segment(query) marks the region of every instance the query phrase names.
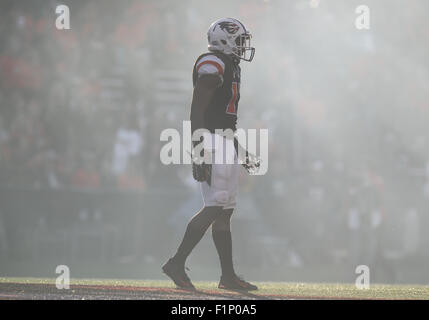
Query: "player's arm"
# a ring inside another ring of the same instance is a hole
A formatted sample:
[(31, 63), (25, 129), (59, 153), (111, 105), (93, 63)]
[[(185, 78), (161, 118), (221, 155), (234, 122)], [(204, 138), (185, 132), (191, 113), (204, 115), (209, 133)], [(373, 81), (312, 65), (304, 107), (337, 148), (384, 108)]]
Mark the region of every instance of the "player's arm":
[[(206, 129), (205, 120), (205, 113), (218, 87), (222, 86), (223, 80), (223, 75), (225, 67), (224, 63), (217, 57), (213, 55), (208, 55), (199, 60), (196, 66), (198, 77), (194, 87), (191, 109), (191, 128), (192, 134), (199, 129)], [(206, 163), (196, 164), (193, 160), (193, 165), (192, 167), (194, 179), (200, 182), (205, 181), (211, 186), (211, 165)]]
[(199, 77), (194, 88), (191, 108), (191, 127), (192, 133), (196, 130), (205, 127), (204, 122), (204, 118), (205, 112), (216, 90), (221, 83), (221, 78), (216, 74), (204, 74)]
[[(191, 107), (191, 128), (192, 134), (195, 130), (204, 128), (204, 115), (207, 108), (212, 98), (215, 91), (219, 84), (220, 80), (218, 76), (211, 74), (207, 74), (199, 77), (193, 92), (193, 95)], [(206, 181), (211, 186), (211, 166), (203, 163), (198, 165), (194, 162), (192, 169), (194, 179), (199, 182)], [(199, 142), (193, 142), (198, 144)]]
[(196, 129), (205, 128), (204, 119), (205, 112), (209, 105), (217, 88), (221, 86), (223, 82), (223, 76), (225, 69), (225, 63), (215, 55), (207, 55), (199, 60), (196, 65), (196, 69), (198, 77), (194, 87), (191, 109), (191, 129), (193, 134)]

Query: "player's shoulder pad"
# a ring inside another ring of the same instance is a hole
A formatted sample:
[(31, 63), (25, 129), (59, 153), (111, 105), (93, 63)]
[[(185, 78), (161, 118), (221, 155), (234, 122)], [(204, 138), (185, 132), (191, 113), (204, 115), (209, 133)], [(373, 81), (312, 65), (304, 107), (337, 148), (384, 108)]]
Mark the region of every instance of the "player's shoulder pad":
[(214, 74), (222, 76), (224, 74), (225, 70), (225, 65), (223, 61), (215, 55), (210, 54), (202, 57), (197, 61), (196, 66), (196, 70), (198, 74), (198, 75), (209, 74)]

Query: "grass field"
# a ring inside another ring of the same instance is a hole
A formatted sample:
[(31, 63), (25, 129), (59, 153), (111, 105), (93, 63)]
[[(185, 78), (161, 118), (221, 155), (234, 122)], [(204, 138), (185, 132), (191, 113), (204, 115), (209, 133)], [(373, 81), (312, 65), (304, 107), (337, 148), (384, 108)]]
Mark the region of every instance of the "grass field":
[(369, 289), (361, 290), (350, 284), (306, 283), (262, 282), (256, 283), (260, 290), (247, 293), (234, 291), (218, 290), (216, 282), (194, 282), (198, 291), (187, 291), (176, 289), (172, 282), (165, 280), (123, 280), (101, 279), (70, 279), (70, 290), (60, 290), (55, 287), (55, 279), (27, 278), (0, 278), (0, 299), (116, 299), (159, 299), (163, 300), (178, 299), (390, 299), (429, 299), (429, 286), (415, 285), (372, 285)]

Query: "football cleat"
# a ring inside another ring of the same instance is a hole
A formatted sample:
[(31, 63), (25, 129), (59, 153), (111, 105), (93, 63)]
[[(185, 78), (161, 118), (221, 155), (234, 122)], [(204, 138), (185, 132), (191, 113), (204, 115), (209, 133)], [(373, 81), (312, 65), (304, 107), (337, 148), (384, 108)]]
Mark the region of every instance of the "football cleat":
[(232, 290), (236, 290), (249, 291), (258, 290), (258, 287), (250, 283), (245, 281), (241, 278), (235, 275), (231, 277), (226, 277), (222, 276), (219, 283), (218, 288), (221, 289)]
[(172, 258), (170, 258), (162, 267), (162, 269), (163, 273), (167, 275), (176, 285), (178, 287), (182, 289), (195, 290), (195, 288), (190, 279), (187, 275), (185, 271), (185, 267), (177, 264), (174, 262)]

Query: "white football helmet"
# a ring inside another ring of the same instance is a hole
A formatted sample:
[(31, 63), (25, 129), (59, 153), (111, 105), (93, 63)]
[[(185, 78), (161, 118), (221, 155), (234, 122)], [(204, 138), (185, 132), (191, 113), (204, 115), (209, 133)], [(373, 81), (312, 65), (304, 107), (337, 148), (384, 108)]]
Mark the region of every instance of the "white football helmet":
[(252, 61), (255, 52), (255, 48), (251, 47), (250, 43), (252, 36), (242, 23), (236, 19), (232, 18), (222, 18), (212, 23), (208, 31), (208, 49), (211, 51), (219, 51), (225, 54), (230, 55), (249, 62)]

